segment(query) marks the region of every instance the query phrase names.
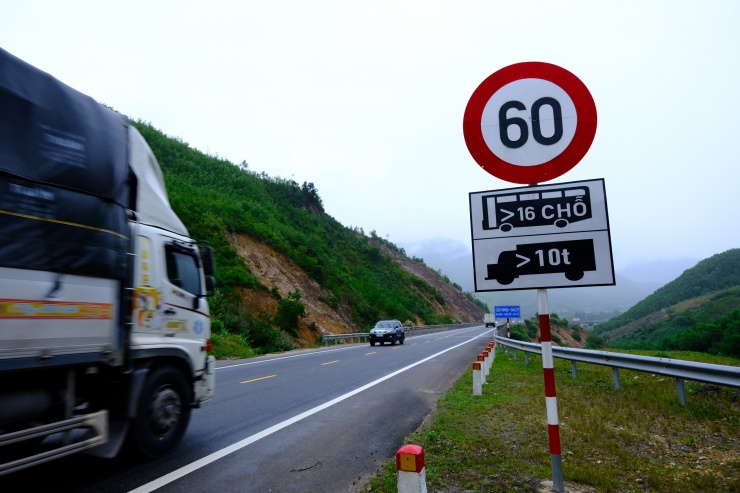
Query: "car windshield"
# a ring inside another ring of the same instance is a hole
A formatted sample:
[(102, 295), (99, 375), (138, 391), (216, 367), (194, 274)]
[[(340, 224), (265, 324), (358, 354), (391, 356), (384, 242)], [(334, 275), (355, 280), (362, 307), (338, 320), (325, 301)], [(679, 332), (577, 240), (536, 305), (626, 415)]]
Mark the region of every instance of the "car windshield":
[(374, 328), (379, 329), (388, 329), (393, 328), (393, 326), (391, 322), (383, 321), (377, 322)]

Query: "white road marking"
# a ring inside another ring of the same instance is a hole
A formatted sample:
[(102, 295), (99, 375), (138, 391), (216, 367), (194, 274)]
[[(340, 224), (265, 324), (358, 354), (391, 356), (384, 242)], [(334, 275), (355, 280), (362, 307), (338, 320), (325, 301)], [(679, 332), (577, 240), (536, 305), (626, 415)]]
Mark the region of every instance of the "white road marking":
[(286, 420), (200, 459), (167, 474), (157, 479), (128, 492), (130, 493), (149, 493), (214, 462), (255, 442), (287, 427), (343, 401), (434, 358), (468, 343), (487, 334), (492, 331), (487, 331), (468, 340), (427, 357), (347, 393)]

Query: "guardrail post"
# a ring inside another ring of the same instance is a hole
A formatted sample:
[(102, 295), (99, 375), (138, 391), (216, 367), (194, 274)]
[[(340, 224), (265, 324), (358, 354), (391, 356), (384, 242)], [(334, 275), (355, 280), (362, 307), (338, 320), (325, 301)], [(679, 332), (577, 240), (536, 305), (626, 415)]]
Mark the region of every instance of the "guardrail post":
[(613, 379), (614, 388), (616, 389), (620, 389), (619, 369), (616, 367), (612, 367)]
[(677, 389), (679, 402), (681, 406), (685, 406), (686, 402), (685, 385), (684, 379), (680, 378), (675, 378)]
[(423, 448), (416, 445), (405, 445), (398, 450), (396, 454), (397, 476), (397, 483), (398, 493), (427, 493), (425, 473), (425, 465)]
[(482, 395), (482, 389), (481, 364), (478, 360), (473, 363), (473, 395), (478, 396)]
[(529, 365), (529, 353), (525, 351), (525, 364), (528, 365)]
[(518, 361), (518, 350), (516, 349), (512, 350), (514, 351), (514, 361)]
[(571, 368), (572, 378), (575, 379), (577, 378), (577, 367), (576, 362), (577, 361), (573, 360), (571, 362)]

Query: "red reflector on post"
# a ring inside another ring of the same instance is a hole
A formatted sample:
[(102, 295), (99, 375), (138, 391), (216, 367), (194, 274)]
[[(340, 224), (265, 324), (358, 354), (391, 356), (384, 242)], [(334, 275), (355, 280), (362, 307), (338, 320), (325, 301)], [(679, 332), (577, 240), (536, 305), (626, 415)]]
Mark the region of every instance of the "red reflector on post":
[(413, 445), (409, 444), (402, 447), (397, 451), (396, 455), (397, 471), (417, 472), (419, 474), (425, 466), (423, 448), (417, 445)]

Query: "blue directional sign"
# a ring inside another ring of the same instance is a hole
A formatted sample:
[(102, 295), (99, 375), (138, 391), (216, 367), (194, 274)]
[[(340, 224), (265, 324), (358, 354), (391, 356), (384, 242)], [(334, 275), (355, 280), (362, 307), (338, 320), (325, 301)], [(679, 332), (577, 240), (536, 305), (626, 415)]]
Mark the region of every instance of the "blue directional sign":
[(507, 305), (502, 306), (495, 306), (494, 312), (496, 319), (511, 318), (521, 318), (520, 310), (520, 306), (516, 305), (515, 306)]

